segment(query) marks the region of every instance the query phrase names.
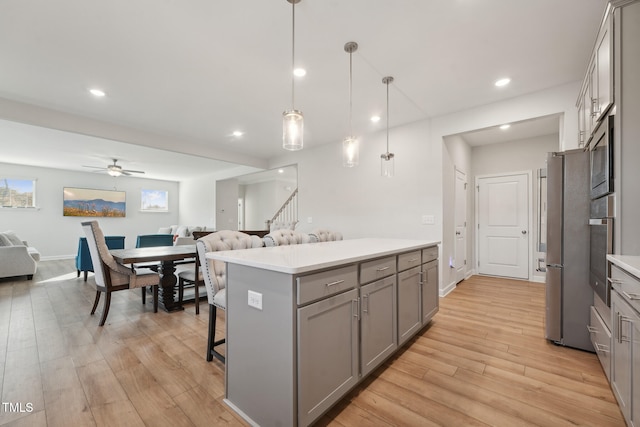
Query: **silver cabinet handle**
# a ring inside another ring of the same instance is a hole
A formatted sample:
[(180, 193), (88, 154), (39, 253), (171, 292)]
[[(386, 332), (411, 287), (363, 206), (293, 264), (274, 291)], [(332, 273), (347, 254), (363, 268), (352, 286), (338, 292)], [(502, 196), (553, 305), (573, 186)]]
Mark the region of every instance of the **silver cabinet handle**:
[(375, 270), (379, 272), (384, 271), (390, 268), (389, 266), (385, 266), (385, 267), (378, 268)]
[[(632, 300), (640, 300), (640, 295), (636, 293), (628, 293), (624, 291), (621, 291), (621, 292), (627, 299)], [(616, 283), (618, 282), (613, 282)]]
[(416, 258), (411, 258), (413, 259), (410, 259), (406, 262), (415, 262), (420, 260)]
[[(369, 296), (366, 294), (362, 296), (362, 309), (363, 313), (368, 313), (369, 305)], [(366, 304), (365, 303), (366, 301)], [(366, 306), (366, 309), (365, 307)]]
[(338, 280), (330, 283), (326, 283), (325, 286), (329, 287), (334, 286), (340, 284), (344, 282), (344, 280)]
[(527, 232), (526, 230), (522, 230), (521, 232), (524, 236), (525, 234), (526, 236)]
[(609, 349), (608, 346), (602, 344), (596, 343), (595, 346), (596, 351), (598, 352), (609, 353)]
[(625, 316), (619, 314), (620, 337), (619, 340), (620, 343), (625, 342), (631, 342), (631, 341), (630, 337), (624, 336), (622, 334), (622, 323), (625, 322), (632, 324), (633, 323), (632, 319)]
[(357, 298), (352, 300), (352, 315), (357, 319), (359, 319), (359, 299)]

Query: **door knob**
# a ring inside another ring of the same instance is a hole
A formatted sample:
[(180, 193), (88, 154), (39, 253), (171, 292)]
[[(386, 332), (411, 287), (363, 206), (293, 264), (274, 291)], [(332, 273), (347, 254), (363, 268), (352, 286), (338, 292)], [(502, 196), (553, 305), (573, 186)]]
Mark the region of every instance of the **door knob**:
[(527, 234), (527, 231), (526, 230), (522, 230), (521, 232), (523, 235)]
[(458, 235), (462, 234), (458, 231), (457, 230), (455, 234)]

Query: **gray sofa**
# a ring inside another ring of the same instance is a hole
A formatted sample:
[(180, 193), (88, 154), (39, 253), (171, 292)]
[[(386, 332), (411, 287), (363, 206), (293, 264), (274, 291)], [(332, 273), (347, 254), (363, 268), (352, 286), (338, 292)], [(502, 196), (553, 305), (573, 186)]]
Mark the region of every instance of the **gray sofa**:
[(0, 278), (19, 276), (26, 275), (30, 281), (37, 270), (37, 264), (40, 259), (40, 253), (34, 248), (29, 246), (27, 242), (22, 240), (11, 231), (0, 232)]

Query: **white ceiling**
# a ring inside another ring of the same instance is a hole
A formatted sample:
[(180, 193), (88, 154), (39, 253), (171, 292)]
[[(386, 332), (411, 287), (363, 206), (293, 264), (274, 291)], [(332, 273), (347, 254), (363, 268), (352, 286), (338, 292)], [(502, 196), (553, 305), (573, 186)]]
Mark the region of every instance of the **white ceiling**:
[[(227, 161), (266, 159), (281, 153), (281, 113), (291, 107), (291, 4), (284, 0), (113, 0), (107, 1), (65, 0), (1, 0), (0, 9), (0, 101), (45, 108), (36, 110), (15, 108), (0, 121), (0, 161), (30, 164), (45, 161), (49, 166), (81, 170), (81, 165), (106, 165), (117, 157), (124, 168), (150, 171), (170, 156), (174, 170), (162, 165), (164, 180), (203, 172), (191, 156), (181, 159), (175, 153), (157, 154), (126, 145), (114, 145), (110, 139)], [(296, 5), (296, 62), (307, 69), (307, 76), (295, 80), (296, 108), (305, 113), (305, 146), (339, 142), (348, 133), (348, 55), (342, 48), (347, 41), (356, 41), (360, 47), (353, 57), (353, 129), (356, 134), (384, 128), (385, 120), (373, 125), (368, 118), (385, 111), (385, 88), (381, 77), (391, 74), (396, 79), (390, 89), (390, 126), (394, 126), (486, 104), (582, 79), (607, 1), (601, 0), (303, 0)], [(42, 118), (49, 109), (68, 117), (64, 129), (108, 138), (95, 139), (11, 123), (15, 121), (56, 127)], [(492, 82), (507, 75), (513, 80), (510, 86), (497, 89)], [(87, 93), (92, 86), (103, 89), (108, 95), (98, 100)], [(36, 160), (33, 154), (46, 146), (50, 147), (46, 160)], [(232, 165), (202, 161), (207, 170)], [(176, 158), (192, 163), (183, 170), (177, 168)], [(237, 139), (230, 134), (236, 129), (246, 133)], [(74, 156), (55, 155), (61, 150)]]
[(499, 126), (468, 132), (461, 135), (467, 144), (473, 147), (478, 146), (515, 141), (550, 135), (559, 135), (560, 131), (560, 115), (553, 115), (544, 117), (512, 123), (503, 123), (510, 126), (504, 130)]

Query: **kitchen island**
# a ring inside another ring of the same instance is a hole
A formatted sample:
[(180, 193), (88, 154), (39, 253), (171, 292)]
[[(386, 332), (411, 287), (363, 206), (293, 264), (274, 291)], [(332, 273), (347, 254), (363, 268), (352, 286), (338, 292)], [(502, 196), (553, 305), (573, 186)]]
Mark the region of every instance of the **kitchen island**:
[(227, 273), (226, 366), (225, 402), (252, 425), (305, 426), (312, 423), (336, 403), (350, 390), (428, 323), (438, 309), (438, 242), (394, 239), (355, 239), (339, 241), (208, 253), (206, 257), (226, 262)]

